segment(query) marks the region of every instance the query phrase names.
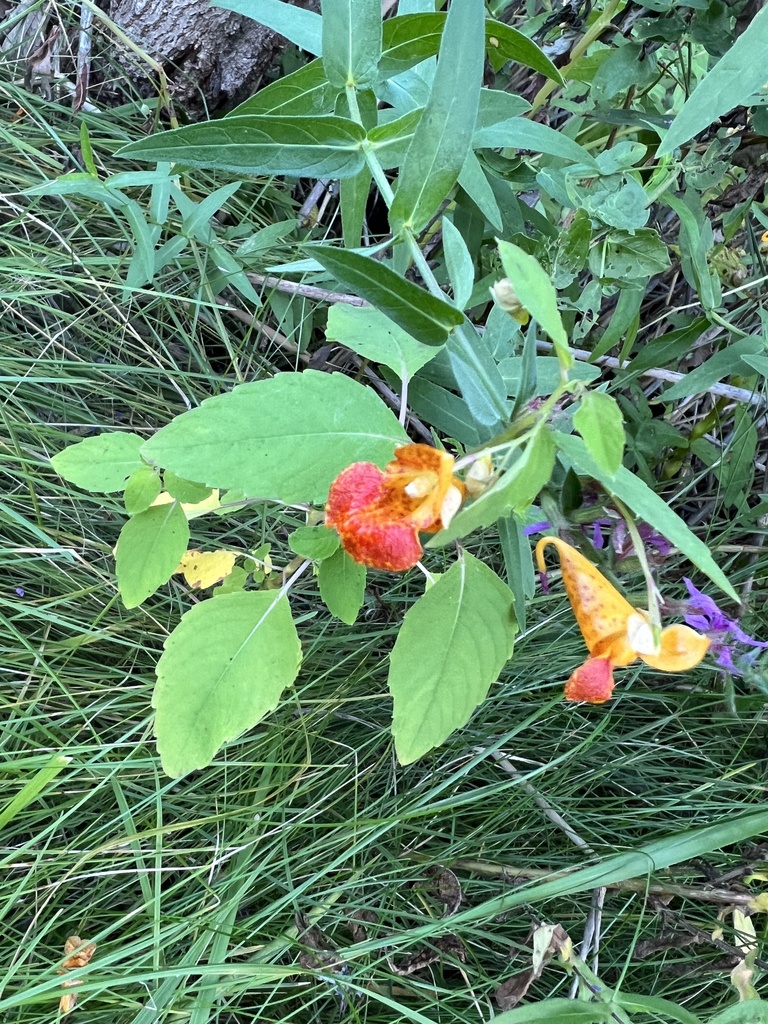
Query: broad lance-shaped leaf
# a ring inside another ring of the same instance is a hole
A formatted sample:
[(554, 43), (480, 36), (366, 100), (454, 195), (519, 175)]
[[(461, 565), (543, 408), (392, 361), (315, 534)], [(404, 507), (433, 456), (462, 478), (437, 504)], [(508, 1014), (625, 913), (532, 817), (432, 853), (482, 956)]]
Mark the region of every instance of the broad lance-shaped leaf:
[(739, 601), (738, 595), (714, 559), (706, 544), (695, 535), (681, 518), (641, 479), (622, 466), (615, 475), (611, 475), (592, 457), (583, 440), (577, 436), (555, 433), (557, 447), (568, 457), (577, 473), (596, 479), (611, 493), (626, 503), (628, 507), (673, 544), (732, 599)]
[(434, 747), (444, 742), (452, 732), (466, 724), (475, 708), (483, 701), (506, 661), (511, 657), (516, 629), (512, 593), (493, 571), (469, 553), (464, 552), (460, 558), (407, 612), (390, 658), (389, 687), (394, 699), (393, 735), (398, 758), (402, 764), (411, 763)]
[(394, 448), (409, 439), (394, 415), (372, 390), (345, 376), (308, 370), (301, 373), (281, 373), (270, 379), (236, 386), (231, 392), (205, 400), (201, 406), (176, 418), (144, 444), (143, 455), (150, 461), (183, 477), (213, 487), (239, 491), (244, 496), (291, 502), (324, 502), (330, 485), (341, 470), (355, 461), (370, 461), (382, 465), (391, 459)]
[(731, 47), (693, 91), (676, 117), (658, 149), (659, 156), (669, 153), (706, 128), (722, 115), (739, 105), (749, 105), (759, 92), (764, 96), (768, 77), (765, 55), (768, 50), (768, 7), (763, 7)]
[(187, 547), (189, 539), (188, 521), (179, 503), (174, 503), (151, 507), (128, 520), (121, 530), (116, 549), (116, 573), (118, 586), (123, 602), (127, 608), (137, 607), (172, 577)]
[(341, 178), (357, 174), (365, 164), (361, 146), (366, 134), (362, 126), (349, 119), (325, 115), (316, 117), (259, 115), (245, 115), (192, 125), (156, 134), (129, 144), (119, 151), (119, 156), (174, 162), (193, 167), (211, 167), (243, 174), (286, 175)]
[(101, 493), (109, 493), (123, 490), (129, 478), (144, 465), (139, 453), (144, 439), (133, 433), (113, 432), (88, 438), (71, 445), (52, 457), (51, 463), (55, 471), (67, 481), (86, 490)]
[(427, 104), (403, 163), (390, 213), (390, 225), (395, 236), (405, 228), (417, 233), (425, 226), (455, 185), (471, 146), (476, 123), (485, 53), (484, 22), (484, 6), (481, 0), (464, 0), (450, 6), (440, 46), (437, 68)]
[(408, 380), (441, 350), (435, 345), (426, 345), (417, 341), (393, 321), (374, 307), (357, 307), (344, 303), (337, 303), (329, 308), (325, 338), (341, 343), (363, 357), (387, 366), (402, 379)]
[(306, 250), (346, 289), (367, 300), (420, 343), (428, 345), (438, 345), (445, 342), (449, 334), (465, 318), (449, 302), (432, 295), (383, 264), (358, 253), (329, 246), (307, 246)]
[(155, 733), (164, 770), (174, 779), (210, 763), (220, 746), (251, 728), (276, 706), (283, 690), (295, 680), (301, 660), (301, 648), (287, 598), (272, 591), (228, 593), (201, 603), (186, 612), (164, 644), (164, 652), (158, 664), (153, 703), (156, 712)]
[(359, 87), (368, 85), (375, 80), (382, 47), (382, 10), (380, 0), (322, 0), (322, 57), (329, 82), (338, 89), (343, 89), (347, 86)]

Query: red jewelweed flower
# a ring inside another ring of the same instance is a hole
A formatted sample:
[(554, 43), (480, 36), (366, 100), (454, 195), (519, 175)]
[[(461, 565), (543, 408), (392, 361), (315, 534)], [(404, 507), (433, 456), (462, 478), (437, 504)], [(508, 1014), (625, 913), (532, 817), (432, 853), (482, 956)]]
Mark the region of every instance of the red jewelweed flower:
[(344, 548), (353, 559), (370, 567), (392, 571), (403, 571), (414, 566), (422, 555), (418, 532), (436, 533), (447, 525), (460, 507), (466, 492), (463, 483), (453, 476), (454, 458), (447, 453), (423, 444), (409, 444), (396, 449), (393, 460), (382, 470), (368, 462), (355, 463), (343, 470), (331, 485), (326, 508), (326, 525), (337, 530)]
[(544, 549), (550, 544), (556, 547), (560, 561), (563, 580), (570, 603), (590, 654), (586, 662), (574, 671), (565, 686), (565, 699), (598, 704), (609, 700), (614, 687), (613, 668), (627, 666), (639, 658), (652, 668), (666, 672), (680, 672), (689, 670), (701, 662), (710, 644), (710, 640), (686, 625), (671, 625), (662, 630), (656, 643), (648, 613), (633, 607), (591, 562), (573, 547), (556, 537), (546, 535), (536, 545), (536, 555), (539, 571), (545, 571)]

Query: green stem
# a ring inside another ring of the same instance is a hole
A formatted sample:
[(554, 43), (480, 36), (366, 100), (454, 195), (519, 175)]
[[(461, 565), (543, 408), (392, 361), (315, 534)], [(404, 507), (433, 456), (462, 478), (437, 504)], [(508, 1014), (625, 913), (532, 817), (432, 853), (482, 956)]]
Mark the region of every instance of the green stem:
[(648, 596), (648, 609), (650, 622), (653, 634), (654, 643), (660, 643), (661, 620), (656, 586), (648, 560), (644, 545), (631, 513), (627, 507), (614, 495), (612, 499), (625, 520), (639, 561), (642, 569), (646, 584)]

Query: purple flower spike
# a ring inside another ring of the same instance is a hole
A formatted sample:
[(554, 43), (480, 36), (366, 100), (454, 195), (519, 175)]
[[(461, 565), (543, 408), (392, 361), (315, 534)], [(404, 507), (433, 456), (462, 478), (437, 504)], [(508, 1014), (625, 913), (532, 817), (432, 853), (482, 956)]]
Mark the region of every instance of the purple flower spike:
[(712, 641), (710, 650), (716, 659), (716, 663), (732, 674), (741, 675), (741, 667), (754, 660), (757, 650), (743, 653), (734, 660), (734, 642), (756, 649), (768, 649), (768, 642), (758, 641), (744, 632), (741, 628), (738, 620), (729, 618), (709, 596), (701, 592), (688, 578), (683, 578), (689, 595), (684, 617), (687, 624), (693, 628), (708, 635)]

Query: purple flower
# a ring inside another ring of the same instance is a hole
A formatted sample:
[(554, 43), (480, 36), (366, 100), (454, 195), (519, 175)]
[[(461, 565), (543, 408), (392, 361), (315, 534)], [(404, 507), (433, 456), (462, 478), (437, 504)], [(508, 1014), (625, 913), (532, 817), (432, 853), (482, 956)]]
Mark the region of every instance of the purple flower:
[(21, 587), (17, 587), (15, 588), (15, 592), (19, 597), (23, 597), (25, 596), (25, 592), (23, 588)]
[(759, 641), (746, 634), (741, 628), (738, 620), (729, 618), (710, 597), (697, 589), (690, 579), (684, 578), (689, 597), (684, 616), (686, 623), (693, 628), (708, 635), (712, 641), (710, 650), (716, 657), (716, 663), (732, 674), (741, 674), (741, 668), (753, 661), (757, 654), (757, 650), (742, 653), (734, 663), (733, 644), (737, 643), (757, 649), (768, 649), (768, 642)]
[(552, 530), (552, 527), (549, 521), (539, 521), (524, 527), (523, 532), (524, 536), (529, 536), (538, 533)]

